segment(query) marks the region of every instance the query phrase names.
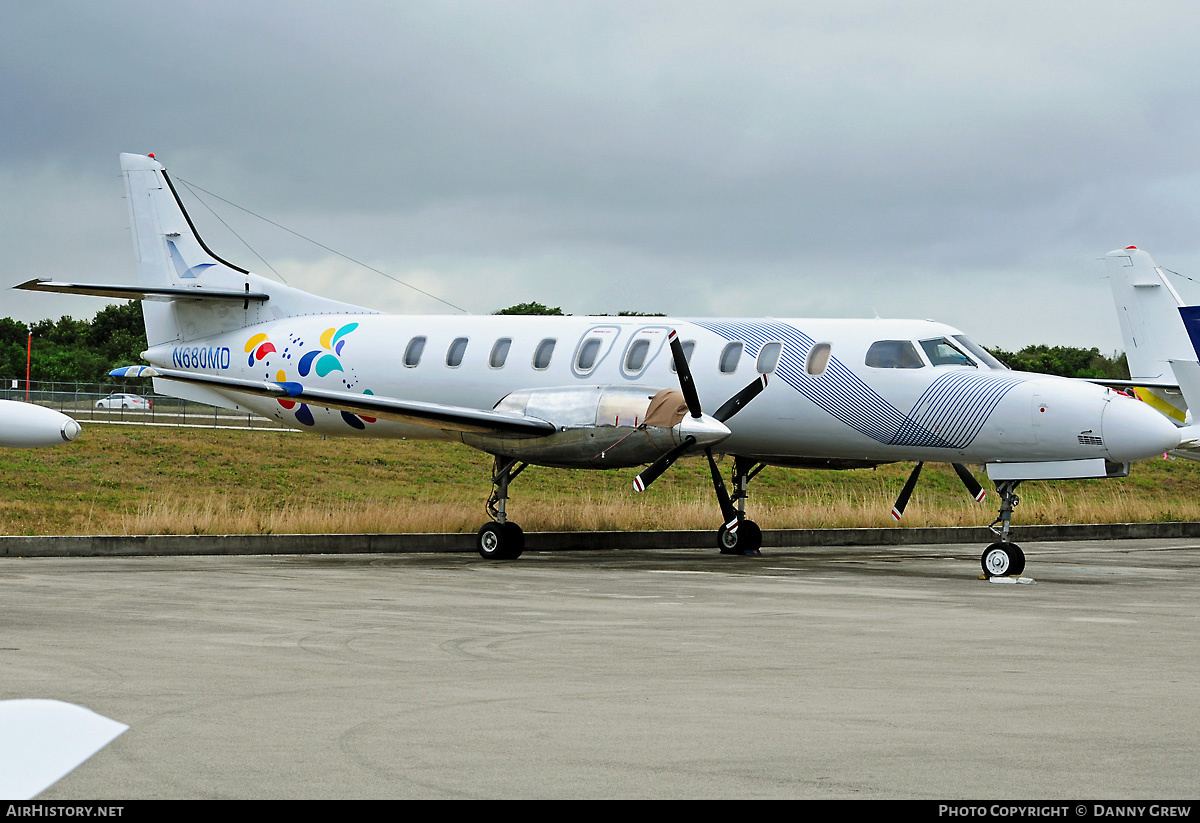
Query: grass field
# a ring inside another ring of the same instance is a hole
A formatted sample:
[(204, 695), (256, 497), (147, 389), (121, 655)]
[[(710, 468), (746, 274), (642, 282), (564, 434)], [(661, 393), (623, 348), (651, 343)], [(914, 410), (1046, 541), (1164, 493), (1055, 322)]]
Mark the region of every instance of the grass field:
[[(57, 448), (0, 451), (0, 467), (8, 489), (0, 504), (0, 528), (6, 535), (91, 534), (474, 532), (484, 521), (492, 458), (461, 445), (410, 441), (328, 439), (292, 433), (89, 424), (77, 441)], [(901, 526), (896, 526), (888, 513), (912, 465), (900, 464), (873, 469), (838, 472), (767, 468), (750, 485), (749, 513), (763, 528), (860, 527), (905, 527), (935, 525), (985, 525), (995, 517), (996, 495), (977, 505), (968, 496), (949, 466), (928, 464)], [(595, 472), (529, 468), (513, 483), (508, 514), (528, 531), (566, 530), (715, 529), (720, 520), (705, 460), (683, 460), (643, 495), (631, 489), (636, 470)], [(1013, 524), (1200, 520), (1200, 463), (1157, 459), (1136, 464), (1129, 479), (1030, 483), (1023, 485)], [(979, 467), (972, 467), (985, 487), (991, 489)]]

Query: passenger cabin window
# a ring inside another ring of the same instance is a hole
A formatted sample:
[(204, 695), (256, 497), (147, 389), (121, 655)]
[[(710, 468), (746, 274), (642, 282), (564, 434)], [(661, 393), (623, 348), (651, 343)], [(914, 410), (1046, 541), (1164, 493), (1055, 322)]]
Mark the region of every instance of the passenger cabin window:
[(640, 372), (645, 364), (647, 354), (650, 347), (650, 341), (647, 339), (636, 339), (629, 348), (627, 353), (624, 367), (626, 372)]
[(920, 344), (933, 366), (948, 365), (969, 366), (978, 368), (978, 364), (947, 338), (939, 338), (920, 341)]
[(535, 351), (533, 362), (533, 368), (540, 370), (545, 370), (550, 364), (551, 360), (556, 344), (556, 340), (548, 338), (541, 341)]
[(505, 364), (512, 342), (511, 338), (501, 338), (496, 341), (492, 348), (489, 358), (489, 365), (493, 368), (502, 368)]
[(808, 375), (818, 376), (824, 373), (827, 367), (831, 357), (831, 343), (817, 343), (810, 351), (805, 363), (805, 370)]
[(411, 340), (406, 348), (403, 361), (405, 366), (411, 368), (419, 364), (426, 342), (426, 337), (422, 336), (418, 336)]
[(772, 342), (764, 345), (760, 351), (757, 361), (756, 368), (760, 374), (769, 374), (774, 372), (777, 366), (781, 351), (782, 345), (780, 342)]
[(446, 360), (446, 365), (453, 368), (458, 367), (462, 362), (467, 347), (468, 339), (464, 337), (459, 337), (453, 341), (447, 351)]
[(900, 368), (909, 369), (922, 368), (924, 364), (911, 341), (905, 340), (884, 340), (873, 343), (866, 354), (865, 362), (867, 366), (878, 368)]
[(721, 373), (726, 374), (731, 374), (735, 372), (741, 356), (743, 348), (743, 343), (739, 341), (728, 343), (722, 352), (719, 362), (719, 368)]
[[(696, 345), (694, 340), (689, 340), (681, 343), (685, 361), (690, 365), (693, 353)], [(676, 373), (676, 368), (673, 355), (670, 364), (670, 369), (672, 373)]]
[(588, 338), (580, 348), (576, 363), (577, 370), (584, 372), (590, 371), (595, 365), (597, 356), (600, 350), (602, 340), (598, 338)]

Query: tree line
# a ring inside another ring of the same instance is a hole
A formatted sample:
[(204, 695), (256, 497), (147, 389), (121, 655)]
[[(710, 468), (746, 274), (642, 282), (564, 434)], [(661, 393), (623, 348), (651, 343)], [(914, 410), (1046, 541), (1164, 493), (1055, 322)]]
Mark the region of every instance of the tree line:
[[(108, 372), (116, 367), (141, 363), (140, 353), (147, 348), (140, 302), (129, 302), (105, 307), (91, 320), (78, 320), (64, 315), (56, 321), (45, 319), (30, 325), (8, 318), (0, 318), (0, 377), (24, 378), (27, 342), (32, 331), (32, 352), (30, 378), (35, 381), (96, 383), (109, 382)], [(991, 353), (1011, 369), (1080, 378), (1128, 379), (1126, 355), (1107, 357), (1096, 348), (1032, 345), (1015, 352), (989, 347)], [(494, 313), (510, 315), (565, 315), (560, 307), (548, 307), (540, 303), (520, 303)], [(663, 316), (657, 313), (622, 311), (617, 316)]]
[(130, 301), (124, 304), (110, 305), (99, 311), (92, 320), (79, 320), (65, 315), (56, 320), (45, 319), (30, 325), (8, 318), (0, 318), (0, 375), (10, 378), (25, 378), (27, 345), (31, 344), (30, 380), (38, 381), (97, 383), (111, 382), (107, 372), (120, 366), (142, 363), (140, 355), (147, 347), (140, 302)]

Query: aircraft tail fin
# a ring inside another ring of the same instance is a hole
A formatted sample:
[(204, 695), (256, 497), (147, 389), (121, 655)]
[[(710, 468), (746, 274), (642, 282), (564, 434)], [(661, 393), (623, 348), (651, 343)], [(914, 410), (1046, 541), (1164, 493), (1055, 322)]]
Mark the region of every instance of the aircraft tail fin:
[(1180, 320), (1179, 309), (1183, 301), (1167, 279), (1165, 273), (1145, 251), (1131, 246), (1106, 254), (1106, 264), (1127, 356), (1131, 379), (1177, 383), (1169, 361), (1196, 359), (1188, 334)]
[[(145, 290), (157, 292), (156, 299), (144, 299), (142, 304), (149, 346), (190, 340), (296, 314), (361, 313), (370, 310), (313, 295), (261, 277), (223, 259), (210, 250), (198, 234), (163, 166), (152, 156), (121, 154), (120, 158), (126, 189), (137, 269), (137, 284)], [(207, 290), (229, 293), (233, 291), (265, 295), (267, 299), (247, 300), (240, 306), (227, 300), (169, 299), (170, 292), (181, 289), (194, 290), (198, 298)]]
[(1163, 386), (1179, 386), (1180, 378), (1172, 367), (1172, 362), (1194, 360), (1196, 356), (1179, 313), (1183, 301), (1167, 279), (1166, 274), (1146, 251), (1131, 246), (1108, 253), (1105, 259), (1132, 381), (1143, 380), (1156, 386), (1145, 386), (1134, 389), (1137, 396), (1180, 424), (1184, 421), (1188, 405), (1182, 393), (1177, 389)]

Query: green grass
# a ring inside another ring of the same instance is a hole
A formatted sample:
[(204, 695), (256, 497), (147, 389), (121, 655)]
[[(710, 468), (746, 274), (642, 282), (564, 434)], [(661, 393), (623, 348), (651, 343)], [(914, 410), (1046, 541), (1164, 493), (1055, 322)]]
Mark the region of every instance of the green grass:
[[(61, 447), (32, 450), (0, 450), (0, 473), (7, 487), (0, 505), (0, 529), (7, 534), (253, 533), (473, 531), (487, 519), (483, 507), (489, 491), (491, 457), (460, 445), (414, 441), (328, 439), (293, 433), (130, 426), (89, 425), (79, 440)], [(683, 460), (642, 495), (631, 489), (635, 471), (566, 471), (530, 467), (512, 484), (509, 514), (527, 530), (714, 529), (720, 520), (705, 460)], [(1126, 479), (1023, 484), (1013, 524), (1200, 520), (1200, 463), (1157, 459), (1137, 464)], [(895, 527), (888, 512), (912, 465), (898, 464), (875, 469), (840, 472), (767, 468), (750, 484), (749, 513), (764, 528), (843, 526)], [(995, 515), (994, 493), (981, 506), (971, 500), (948, 465), (927, 465), (903, 525), (986, 525)]]

